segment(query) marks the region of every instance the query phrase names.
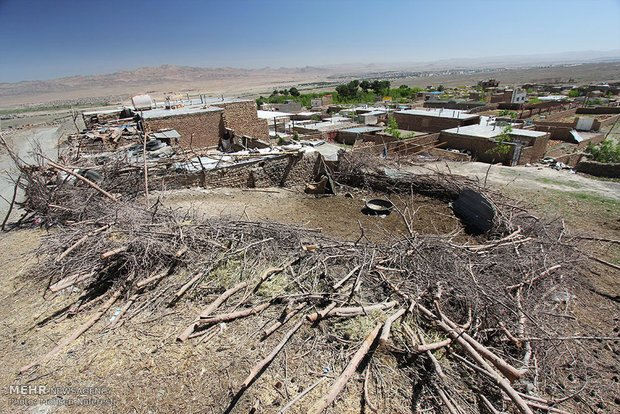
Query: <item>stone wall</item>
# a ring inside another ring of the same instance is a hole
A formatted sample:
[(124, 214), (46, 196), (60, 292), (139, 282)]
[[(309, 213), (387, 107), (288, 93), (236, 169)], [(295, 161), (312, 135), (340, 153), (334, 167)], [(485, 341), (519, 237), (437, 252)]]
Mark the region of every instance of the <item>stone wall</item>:
[(162, 117), (163, 118), (150, 118), (145, 121), (147, 132), (154, 132), (164, 129), (175, 129), (181, 136), (179, 143), (180, 147), (187, 149), (191, 148), (195, 149), (209, 147), (218, 146), (220, 137), (224, 134), (224, 126), (222, 118), (222, 111), (211, 111), (191, 114)]
[(258, 118), (256, 108), (256, 103), (253, 101), (247, 101), (243, 101), (222, 103), (215, 104), (215, 106), (220, 107), (224, 109), (224, 124), (226, 128), (233, 129), (236, 135), (247, 135), (253, 138), (265, 140), (269, 138), (269, 129), (267, 120)]

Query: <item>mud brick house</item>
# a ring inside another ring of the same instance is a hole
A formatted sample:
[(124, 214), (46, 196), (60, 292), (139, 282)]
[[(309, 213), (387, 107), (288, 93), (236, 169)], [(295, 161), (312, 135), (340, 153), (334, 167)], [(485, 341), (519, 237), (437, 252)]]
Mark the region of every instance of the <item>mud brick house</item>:
[(478, 124), (481, 116), (456, 110), (445, 110), (441, 109), (435, 110), (419, 110), (413, 109), (411, 110), (395, 111), (394, 117), (400, 129), (433, 133), (434, 132), (439, 132), (446, 129)]
[(469, 125), (471, 126), (459, 127), (445, 130), (440, 133), (439, 141), (447, 143), (442, 147), (469, 151), (476, 160), (484, 162), (502, 162), (507, 165), (521, 165), (533, 162), (544, 157), (550, 135), (545, 132), (523, 129), (513, 129), (507, 132), (511, 140), (503, 143), (509, 146), (508, 154), (499, 154), (495, 151), (498, 143), (496, 139), (505, 131), (501, 126)]
[(251, 100), (223, 100), (214, 105), (192, 106), (168, 109), (161, 108), (142, 112), (145, 127), (148, 132), (153, 132), (165, 129), (175, 129), (181, 135), (179, 146), (186, 149), (191, 148), (201, 148), (218, 146), (220, 140), (224, 135), (227, 128), (233, 130), (236, 136), (248, 136), (258, 139), (267, 139), (269, 135), (267, 120), (258, 118), (255, 103)]
[(237, 136), (246, 135), (256, 139), (267, 139), (269, 135), (269, 131), (267, 121), (258, 117), (255, 100), (236, 99), (234, 100), (228, 100), (216, 103), (214, 106), (224, 109), (223, 116), (224, 127), (234, 130)]
[(525, 90), (518, 88), (513, 89), (506, 89), (503, 91), (497, 91), (489, 96), (487, 99), (488, 103), (501, 103), (524, 104), (527, 102), (527, 94)]
[(213, 146), (217, 146), (225, 130), (223, 119), (223, 108), (215, 107), (185, 107), (173, 109), (156, 109), (148, 111), (144, 111), (142, 115), (147, 131), (152, 132), (167, 129), (174, 129), (182, 136), (179, 140), (179, 146), (183, 148), (201, 148)]

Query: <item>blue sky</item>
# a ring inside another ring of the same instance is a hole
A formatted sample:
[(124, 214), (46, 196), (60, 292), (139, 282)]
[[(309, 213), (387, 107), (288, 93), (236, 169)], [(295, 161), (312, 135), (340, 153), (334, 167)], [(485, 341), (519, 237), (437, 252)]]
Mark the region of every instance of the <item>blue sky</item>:
[(589, 50), (604, 51), (620, 49), (620, 0), (448, 0), (410, 1), (388, 0), (330, 0), (218, 0), (189, 1), (135, 0), (0, 0), (0, 82), (104, 73), (146, 66), (166, 64), (215, 67), (228, 66), (249, 68), (357, 63), (418, 62), (442, 59), (529, 54), (539, 54)]

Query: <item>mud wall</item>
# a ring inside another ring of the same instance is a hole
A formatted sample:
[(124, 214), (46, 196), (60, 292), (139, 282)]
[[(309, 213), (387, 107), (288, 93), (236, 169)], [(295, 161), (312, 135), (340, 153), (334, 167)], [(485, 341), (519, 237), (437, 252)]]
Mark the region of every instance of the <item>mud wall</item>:
[(275, 158), (264, 159), (253, 162), (206, 172), (160, 174), (151, 180), (153, 188), (160, 189), (168, 189), (194, 187), (216, 188), (221, 187), (251, 188), (278, 187), (287, 187), (302, 185), (315, 179), (324, 172), (324, 164), (320, 155), (316, 150), (295, 156), (285, 155)]
[(224, 109), (224, 126), (234, 130), (236, 135), (247, 135), (253, 138), (260, 139), (269, 139), (269, 129), (267, 120), (258, 118), (256, 108), (256, 103), (253, 101), (240, 101), (238, 102), (219, 103), (215, 105)]
[(398, 128), (408, 130), (430, 132), (439, 132), (446, 129), (454, 128), (458, 126), (463, 126), (477, 124), (479, 123), (479, 116), (466, 120), (455, 118), (447, 118), (431, 116), (426, 116), (402, 113), (394, 112), (394, 118), (398, 124)]
[(576, 114), (620, 114), (620, 107), (581, 107), (576, 109)]
[(178, 144), (185, 149), (193, 148), (193, 149), (217, 146), (220, 138), (224, 132), (224, 126), (222, 116), (222, 111), (211, 111), (192, 114), (147, 119), (145, 123), (147, 131), (150, 132), (171, 128), (177, 130), (181, 136)]
[(613, 178), (620, 178), (620, 163), (604, 163), (593, 161), (587, 160), (583, 160), (578, 163), (576, 167), (576, 171), (596, 176), (606, 177)]

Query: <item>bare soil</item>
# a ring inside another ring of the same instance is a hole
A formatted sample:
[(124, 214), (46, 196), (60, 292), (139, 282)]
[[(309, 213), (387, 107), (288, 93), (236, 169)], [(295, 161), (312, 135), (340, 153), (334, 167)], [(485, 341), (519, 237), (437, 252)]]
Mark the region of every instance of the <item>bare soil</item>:
[[(126, 317), (130, 326), (109, 330), (110, 320), (123, 302), (119, 302), (89, 331), (49, 362), (24, 376), (17, 374), (20, 367), (45, 353), (91, 315), (98, 303), (69, 320), (57, 318), (57, 312), (73, 302), (80, 292), (66, 291), (56, 295), (45, 293), (48, 283), (33, 272), (38, 258), (35, 250), (47, 232), (31, 229), (11, 232), (0, 238), (2, 257), (0, 269), (0, 347), (4, 351), (0, 358), (0, 386), (35, 385), (73, 387), (94, 387), (105, 395), (66, 395), (61, 402), (41, 402), (46, 396), (3, 394), (0, 398), (0, 412), (12, 413), (208, 412), (221, 413), (254, 363), (278, 342), (275, 337), (260, 343), (260, 331), (277, 316), (269, 312), (252, 319), (236, 321), (234, 329), (224, 326), (225, 331), (208, 342), (190, 341), (179, 343), (174, 339), (215, 294), (210, 281), (206, 279), (185, 301), (168, 310), (155, 302), (142, 304), (142, 310)], [(320, 198), (287, 189), (215, 189), (211, 190), (178, 190), (167, 193), (153, 193), (165, 204), (182, 209), (191, 208), (210, 217), (223, 215), (239, 219), (280, 221), (317, 229), (334, 236), (355, 241), (360, 235), (358, 219), (371, 238), (385, 236), (378, 226), (390, 227), (390, 232), (405, 231), (396, 212), (385, 218), (365, 216), (360, 212), (364, 199), (378, 195), (356, 191), (351, 199), (342, 195)], [(276, 413), (288, 401), (322, 376), (340, 372), (343, 367), (333, 361), (347, 359), (333, 353), (338, 347), (325, 343), (310, 331), (302, 330), (272, 366), (247, 393), (250, 401), (261, 398), (261, 412)], [(616, 336), (620, 327), (620, 305), (609, 297), (620, 291), (620, 282), (614, 270), (592, 263), (591, 269), (592, 291), (572, 300), (567, 315), (578, 320), (584, 335)], [(620, 235), (617, 204), (589, 198), (575, 198), (560, 192), (563, 205), (576, 200), (575, 214), (566, 218), (568, 228), (618, 239)], [(378, 352), (375, 358), (386, 374), (384, 380), (392, 395), (375, 401), (381, 412), (410, 412), (408, 380), (399, 376), (394, 361)], [(415, 231), (431, 233), (459, 230), (460, 226), (444, 203), (420, 196), (414, 226)], [(618, 384), (619, 351), (616, 342), (583, 342), (584, 352), (593, 355), (589, 369), (608, 384)], [(361, 340), (355, 335), (370, 330), (372, 321), (364, 318), (335, 326), (334, 340)], [(352, 381), (337, 406), (339, 413), (360, 413), (361, 381)], [(288, 412), (302, 413), (325, 392), (330, 381), (324, 381)], [(530, 201), (538, 205), (540, 214), (555, 215), (562, 212), (550, 202), (550, 192), (544, 192)], [(618, 248), (594, 242), (589, 249), (609, 261), (620, 259)], [(606, 398), (603, 409), (593, 406), (593, 412), (616, 412), (620, 404)], [(172, 289), (188, 276), (180, 274), (170, 281)], [(322, 357), (309, 360), (303, 357), (311, 350)], [(536, 194), (524, 188), (520, 194), (526, 196)], [(73, 405), (88, 401), (96, 406)], [(239, 405), (234, 413), (240, 411), (248, 406)]]
[[(408, 206), (404, 200), (397, 196), (391, 197), (384, 194), (358, 191), (352, 191), (349, 198), (342, 192), (335, 196), (317, 196), (306, 194), (299, 189), (268, 188), (257, 189), (216, 188), (218, 189), (193, 189), (175, 190), (152, 194), (161, 198), (164, 205), (174, 208), (191, 209), (200, 215), (208, 217), (229, 217), (233, 219), (263, 222), (270, 221), (285, 223), (318, 230), (329, 236), (350, 241), (359, 240), (362, 226), (366, 235), (372, 241), (379, 242), (408, 231), (398, 211), (386, 216), (370, 216), (362, 212), (366, 200), (373, 198), (389, 198), (402, 213)], [(445, 234), (462, 230), (462, 224), (454, 215), (448, 204), (431, 198), (415, 195), (413, 206), (415, 213), (411, 226), (413, 230), (422, 234)]]

